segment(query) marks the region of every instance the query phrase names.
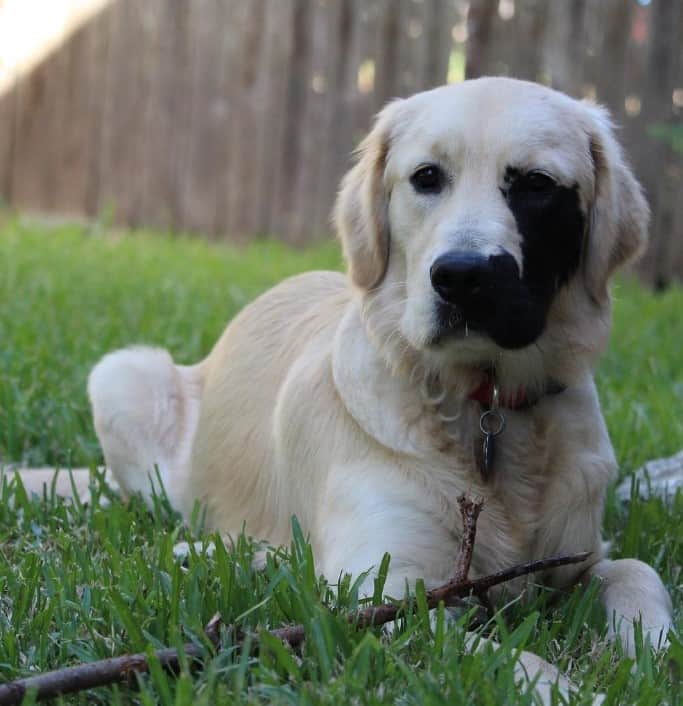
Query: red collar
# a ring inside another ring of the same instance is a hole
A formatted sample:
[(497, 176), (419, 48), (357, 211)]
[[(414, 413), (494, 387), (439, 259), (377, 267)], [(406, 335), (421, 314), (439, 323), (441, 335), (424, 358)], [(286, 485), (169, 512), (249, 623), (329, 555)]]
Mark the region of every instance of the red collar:
[[(524, 388), (520, 387), (514, 394), (501, 397), (499, 402), (500, 406), (511, 410), (517, 410), (526, 409), (534, 405), (540, 400), (543, 395), (530, 396)], [(492, 400), (494, 383), (491, 375), (486, 374), (479, 386), (470, 392), (468, 398), (485, 406), (489, 406)], [(545, 394), (550, 395), (554, 395), (563, 392), (566, 388), (562, 384), (551, 380), (546, 386)]]

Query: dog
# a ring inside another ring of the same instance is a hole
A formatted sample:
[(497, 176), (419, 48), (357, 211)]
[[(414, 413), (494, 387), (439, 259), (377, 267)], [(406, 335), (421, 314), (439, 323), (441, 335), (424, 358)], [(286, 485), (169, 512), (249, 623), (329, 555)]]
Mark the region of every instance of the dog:
[[(593, 380), (593, 368), (608, 339), (611, 318), (608, 283), (614, 272), (643, 250), (649, 213), (642, 191), (624, 159), (605, 109), (532, 83), (502, 78), (486, 78), (438, 88), (394, 101), (381, 111), (341, 186), (333, 217), (348, 267), (347, 273), (313, 272), (290, 278), (253, 301), (233, 320), (206, 359), (194, 366), (176, 365), (165, 350), (138, 346), (107, 354), (92, 370), (88, 384), (95, 425), (107, 465), (124, 494), (152, 498), (155, 468), (172, 505), (188, 520), (197, 502), (205, 509), (208, 527), (232, 538), (242, 531), (273, 545), (288, 544), (293, 514), (309, 536), (319, 569), (333, 582), (343, 573), (359, 574), (377, 566), (385, 551), (392, 556), (385, 592), (398, 597), (419, 577), (431, 588), (449, 580), (462, 532), (456, 499), (464, 492), (484, 499), (471, 571), (474, 577), (543, 556), (591, 552), (582, 564), (555, 569), (539, 579), (558, 589), (598, 576), (611, 637), (619, 636), (630, 655), (634, 653), (634, 622), (639, 620), (652, 646), (663, 646), (672, 621), (671, 601), (656, 571), (638, 559), (609, 560), (601, 528), (606, 489), (617, 467)], [(522, 668), (544, 671), (530, 655)]]

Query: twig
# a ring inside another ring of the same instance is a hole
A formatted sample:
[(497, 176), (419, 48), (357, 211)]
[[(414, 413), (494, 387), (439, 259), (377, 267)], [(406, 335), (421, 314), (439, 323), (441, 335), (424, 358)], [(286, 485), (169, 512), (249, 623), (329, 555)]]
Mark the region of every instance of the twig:
[[(590, 551), (580, 554), (556, 557), (538, 560), (515, 566), (503, 571), (476, 579), (457, 583), (452, 581), (427, 593), (426, 601), (429, 609), (436, 608), (442, 602), (446, 605), (450, 605), (459, 599), (472, 595), (485, 594), (492, 587), (519, 577), (540, 571), (583, 562), (590, 556)], [(407, 608), (403, 602), (394, 604), (383, 604), (360, 609), (348, 615), (347, 620), (358, 629), (377, 627), (395, 620)], [(271, 631), (271, 634), (286, 643), (292, 648), (301, 644), (305, 638), (304, 626), (300, 625), (293, 625)], [(4, 703), (0, 700), (0, 706)]]
[[(43, 700), (54, 698), (62, 694), (78, 692), (97, 687), (120, 682), (132, 682), (136, 674), (149, 672), (149, 656), (144, 653), (138, 653), (109, 658), (49, 672), (11, 682), (0, 686), (0, 706), (21, 703), (26, 692), (33, 689), (37, 689), (37, 700)], [(165, 670), (176, 674), (180, 669), (180, 652), (174, 648), (165, 648), (153, 652), (156, 658)], [(219, 645), (222, 620), (220, 614), (216, 613), (205, 627), (205, 634), (216, 649)], [(182, 649), (182, 653), (192, 660), (199, 660), (206, 651), (197, 643), (186, 643)]]
[[(447, 604), (455, 598), (467, 596), (471, 593), (476, 595), (486, 592), (495, 586), (529, 574), (548, 570), (562, 566), (580, 563), (584, 561), (590, 556), (592, 552), (584, 552), (576, 554), (545, 558), (528, 562), (482, 577), (458, 583), (452, 581), (428, 593), (428, 603), (434, 608), (441, 600)], [(436, 602), (433, 607), (431, 601)]]
[(216, 648), (220, 645), (220, 628), (223, 623), (221, 615), (217, 611), (204, 629), (205, 634)]
[[(70, 667), (14, 681), (0, 686), (0, 706), (20, 704), (27, 691), (34, 690), (37, 700), (50, 699), (62, 694), (78, 692), (100, 686), (129, 681), (133, 675), (150, 671), (148, 654), (140, 653), (106, 659)], [(464, 527), (461, 554), (457, 563), (456, 577), (444, 585), (427, 593), (427, 605), (431, 609), (443, 602), (448, 605), (471, 594), (486, 597), (488, 590), (495, 586), (525, 575), (566, 565), (580, 563), (586, 560), (590, 553), (548, 558), (521, 564), (493, 574), (475, 579), (467, 579), (476, 531), (476, 522), (482, 503), (464, 499), (460, 503)], [(358, 629), (378, 626), (394, 621), (398, 615), (415, 607), (401, 602), (363, 608), (347, 615), (348, 622)], [(305, 639), (304, 625), (293, 625), (273, 630), (271, 634), (292, 647), (300, 645)], [(180, 668), (180, 653), (172, 647), (153, 652), (163, 669), (177, 674)], [(206, 626), (206, 636), (217, 649), (220, 643), (220, 628), (223, 622), (217, 613)], [(182, 652), (191, 659), (197, 660), (205, 654), (203, 648), (194, 642), (183, 645)], [(242, 647), (242, 640), (237, 640), (236, 647)]]
[[(0, 686), (0, 704), (7, 705), (21, 704), (24, 696), (29, 690), (35, 690), (37, 700), (51, 699), (63, 694), (78, 692), (97, 687), (122, 682), (130, 682), (135, 674), (149, 672), (148, 654), (139, 653), (105, 659), (61, 669), (14, 681)], [(171, 672), (178, 672), (180, 668), (179, 651), (173, 648), (165, 648), (154, 653), (163, 668)], [(186, 655), (192, 658), (200, 658), (203, 650), (197, 644), (189, 643), (182, 647)]]
[(455, 572), (453, 577), (453, 581), (460, 582), (467, 580), (472, 559), (478, 517), (483, 507), (484, 502), (483, 499), (473, 500), (463, 493), (458, 499), (463, 525), (463, 533), (460, 551)]

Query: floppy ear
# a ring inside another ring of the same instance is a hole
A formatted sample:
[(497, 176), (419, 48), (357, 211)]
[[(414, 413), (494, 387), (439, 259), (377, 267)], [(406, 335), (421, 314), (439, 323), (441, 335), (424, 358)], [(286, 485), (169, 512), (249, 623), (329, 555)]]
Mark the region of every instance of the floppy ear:
[(390, 103), (379, 115), (372, 130), (359, 146), (356, 152), (357, 162), (343, 179), (334, 209), (333, 219), (337, 234), (341, 241), (351, 280), (354, 284), (363, 289), (370, 289), (380, 283), (384, 276), (388, 264), (390, 239), (388, 216), (388, 190), (383, 179), (396, 113), (401, 100)]
[(607, 296), (607, 286), (609, 279), (617, 268), (633, 260), (642, 253), (647, 243), (649, 216), (649, 208), (640, 185), (625, 160), (622, 151), (613, 134), (613, 128), (607, 111), (601, 107), (585, 104), (592, 119), (589, 131), (591, 156), (595, 173), (593, 202), (590, 208), (586, 260), (586, 274), (589, 291), (596, 300), (601, 301)]

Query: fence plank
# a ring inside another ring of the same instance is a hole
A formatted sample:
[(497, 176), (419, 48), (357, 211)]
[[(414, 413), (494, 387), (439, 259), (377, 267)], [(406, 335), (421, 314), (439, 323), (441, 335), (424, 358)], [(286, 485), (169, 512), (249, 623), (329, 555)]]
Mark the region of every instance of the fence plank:
[(223, 157), (220, 149), (227, 129), (227, 106), (224, 94), (226, 68), (225, 49), (228, 21), (227, 5), (213, 0), (194, 0), (189, 8), (188, 31), (190, 35), (186, 129), (189, 139), (186, 146), (185, 161), (179, 167), (182, 171), (180, 194), (182, 201), (181, 218), (187, 230), (213, 234), (217, 231), (217, 206), (219, 195), (216, 186), (217, 177), (224, 169), (226, 161)]
[[(97, 168), (99, 192), (96, 200), (98, 212), (114, 218), (117, 223), (136, 226), (145, 223), (154, 224), (144, 210), (145, 190), (145, 147), (149, 142), (145, 121), (150, 84), (150, 68), (148, 64), (149, 25), (153, 18), (145, 12), (156, 0), (138, 5), (131, 0), (123, 0), (111, 6), (106, 29), (106, 63), (101, 95), (100, 128), (96, 131), (99, 142), (100, 157)], [(165, 116), (161, 111), (156, 119), (162, 124)], [(157, 177), (161, 181), (167, 176), (161, 171)], [(135, 56), (135, 63), (130, 61), (129, 56)]]
[(401, 34), (400, 13), (396, 11), (395, 0), (380, 0), (379, 15), (381, 41), (376, 64), (376, 70), (375, 111), (392, 99), (400, 95), (399, 80), (399, 72), (395, 69), (400, 65), (398, 60)]
[(108, 8), (103, 12), (94, 18), (86, 30), (90, 36), (89, 53), (85, 70), (85, 80), (89, 87), (89, 99), (87, 109), (90, 116), (89, 132), (83, 138), (88, 140), (90, 147), (87, 154), (87, 161), (82, 165), (83, 175), (86, 185), (84, 196), (84, 213), (91, 218), (100, 218), (102, 214), (102, 186), (104, 137), (103, 132), (103, 120), (107, 97), (106, 90), (109, 64), (110, 30), (112, 8)]
[(455, 0), (433, 0), (433, 4), (425, 3), (425, 13), (424, 50), (426, 59), (421, 83), (423, 87), (428, 88), (435, 87), (443, 83), (448, 74), (450, 57), (453, 46), (452, 32), (457, 16), (457, 10)]
[(11, 182), (12, 206), (32, 210), (46, 209), (44, 194), (45, 174), (53, 168), (49, 161), (52, 151), (47, 139), (49, 127), (52, 123), (49, 110), (53, 89), (49, 79), (55, 74), (56, 63), (44, 62), (37, 66), (27, 79), (18, 84), (16, 98), (16, 127), (14, 135), (15, 143)]
[(283, 146), (278, 177), (276, 184), (277, 190), (274, 196), (276, 219), (281, 224), (279, 230), (285, 239), (290, 240), (297, 230), (296, 201), (296, 185), (299, 172), (303, 167), (300, 162), (301, 154), (301, 142), (304, 137), (301, 128), (302, 121), (305, 113), (306, 99), (311, 78), (310, 73), (311, 51), (311, 27), (313, 0), (293, 0), (290, 30), (292, 38), (291, 46), (290, 69), (287, 82), (287, 94), (285, 104)]
[(275, 5), (269, 9), (266, 35), (271, 49), (267, 70), (272, 79), (272, 91), (267, 109), (269, 120), (266, 139), (265, 154), (267, 169), (262, 176), (263, 211), (260, 215), (259, 229), (268, 233), (282, 233), (285, 227), (284, 192), (291, 176), (287, 166), (288, 150), (287, 139), (289, 128), (286, 117), (290, 91), (289, 80), (292, 69), (294, 34), (286, 30), (293, 27), (295, 7), (292, 0), (274, 0)]
[(93, 39), (93, 33), (90, 28), (84, 27), (77, 32), (62, 54), (65, 60), (62, 66), (60, 82), (61, 99), (58, 105), (58, 112), (53, 119), (54, 131), (49, 139), (59, 150), (54, 159), (54, 163), (60, 174), (54, 175), (50, 187), (50, 208), (67, 214), (82, 215), (85, 209), (87, 186), (87, 172), (84, 165), (89, 161), (92, 116), (90, 94), (94, 87), (88, 79), (88, 74), (81, 69), (87, 65), (91, 55), (91, 43)]
[(13, 87), (0, 97), (0, 203), (12, 203), (12, 169), (16, 144), (15, 133), (17, 126), (16, 120), (17, 102), (17, 89)]

